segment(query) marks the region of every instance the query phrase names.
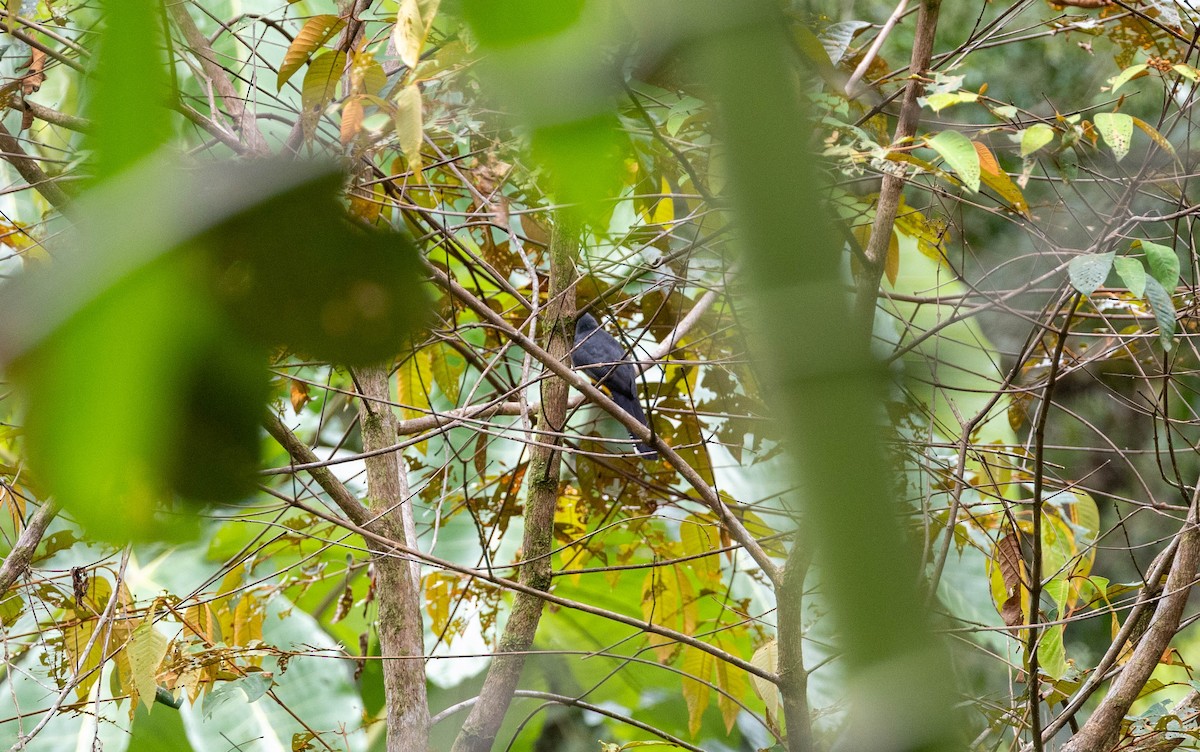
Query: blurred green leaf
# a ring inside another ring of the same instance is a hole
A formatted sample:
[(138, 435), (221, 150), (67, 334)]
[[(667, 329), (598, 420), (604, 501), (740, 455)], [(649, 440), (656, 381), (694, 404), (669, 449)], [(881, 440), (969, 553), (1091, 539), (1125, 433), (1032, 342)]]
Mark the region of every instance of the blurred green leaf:
[(579, 22), (586, 0), (514, 0), (510, 2), (498, 3), (491, 0), (465, 0), (462, 4), (462, 16), (470, 24), (477, 39), (486, 46), (505, 47), (556, 34)]
[(106, 17), (99, 38), (97, 62), (91, 85), (90, 119), (95, 124), (89, 139), (97, 154), (96, 173), (102, 177), (114, 174), (155, 151), (166, 142), (170, 134), (170, 117), (166, 105), (169, 96), (167, 70), (162, 41), (163, 5), (155, 3), (108, 0), (103, 3)]

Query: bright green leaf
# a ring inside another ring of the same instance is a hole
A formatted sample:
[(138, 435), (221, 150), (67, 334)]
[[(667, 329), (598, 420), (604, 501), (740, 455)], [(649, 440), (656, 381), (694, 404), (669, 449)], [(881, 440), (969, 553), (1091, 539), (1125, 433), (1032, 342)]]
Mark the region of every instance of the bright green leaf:
[(1126, 68), (1117, 75), (1107, 80), (1111, 87), (1110, 91), (1114, 92), (1127, 82), (1145, 73), (1148, 68), (1148, 64), (1138, 64)]
[(957, 131), (948, 130), (941, 132), (926, 141), (928, 146), (938, 152), (964, 183), (971, 192), (979, 191), (981, 170), (979, 154), (971, 141), (964, 135)]
[(1021, 156), (1025, 157), (1037, 151), (1052, 141), (1054, 136), (1054, 131), (1052, 127), (1044, 123), (1037, 123), (1022, 131), (1021, 138)]
[(1129, 289), (1131, 294), (1139, 298), (1144, 296), (1146, 276), (1146, 271), (1140, 259), (1127, 256), (1119, 256), (1114, 259), (1114, 268), (1122, 280)]

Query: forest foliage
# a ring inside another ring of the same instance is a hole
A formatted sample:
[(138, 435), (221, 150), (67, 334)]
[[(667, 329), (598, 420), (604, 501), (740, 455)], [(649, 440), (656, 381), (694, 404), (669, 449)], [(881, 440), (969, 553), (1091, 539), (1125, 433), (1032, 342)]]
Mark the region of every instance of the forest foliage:
[[(26, 0), (0, 10), (0, 151), (5, 179), (0, 198), (0, 503), (2, 515), (0, 727), (15, 749), (392, 750), (850, 749), (1166, 749), (1199, 745), (1200, 686), (1191, 677), (1197, 642), (1186, 600), (1200, 561), (1195, 320), (1191, 108), (1200, 84), (1200, 15), (1175, 2), (856, 3), (341, 0), (81, 4)], [(586, 309), (627, 349), (650, 426), (643, 426), (569, 364), (575, 316)], [(658, 450), (654, 460), (633, 455), (634, 437)]]

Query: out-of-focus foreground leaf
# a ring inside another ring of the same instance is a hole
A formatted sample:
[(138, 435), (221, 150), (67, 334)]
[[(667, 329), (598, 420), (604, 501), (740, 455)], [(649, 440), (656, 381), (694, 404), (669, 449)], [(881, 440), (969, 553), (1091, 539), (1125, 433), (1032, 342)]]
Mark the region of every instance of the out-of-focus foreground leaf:
[(346, 220), (338, 199), (341, 176), (326, 167), (259, 162), (186, 171), (145, 164), (99, 186), (76, 205), (77, 226), (59, 240), (54, 262), (13, 282), (0, 303), (0, 359), (16, 359), (16, 374), (28, 400), (26, 438), (34, 475), (95, 535), (110, 540), (181, 536), (190, 515), (158, 515), (167, 500), (234, 501), (251, 491), (258, 444), (258, 427), (267, 392), (267, 347), (280, 347), (348, 365), (375, 362), (396, 354), (424, 308), (415, 250), (404, 237), (360, 230)]

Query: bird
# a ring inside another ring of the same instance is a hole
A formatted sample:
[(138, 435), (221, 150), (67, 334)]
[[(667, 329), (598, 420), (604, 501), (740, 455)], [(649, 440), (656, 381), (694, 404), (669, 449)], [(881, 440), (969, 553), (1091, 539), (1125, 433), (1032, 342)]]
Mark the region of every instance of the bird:
[[(574, 366), (581, 369), (600, 386), (606, 387), (614, 402), (648, 428), (650, 424), (644, 412), (638, 396), (637, 383), (637, 370), (633, 364), (627, 361), (625, 350), (613, 336), (601, 328), (594, 316), (585, 312), (576, 321), (572, 359)], [(646, 459), (651, 460), (657, 458), (657, 451), (634, 437), (636, 452)]]

